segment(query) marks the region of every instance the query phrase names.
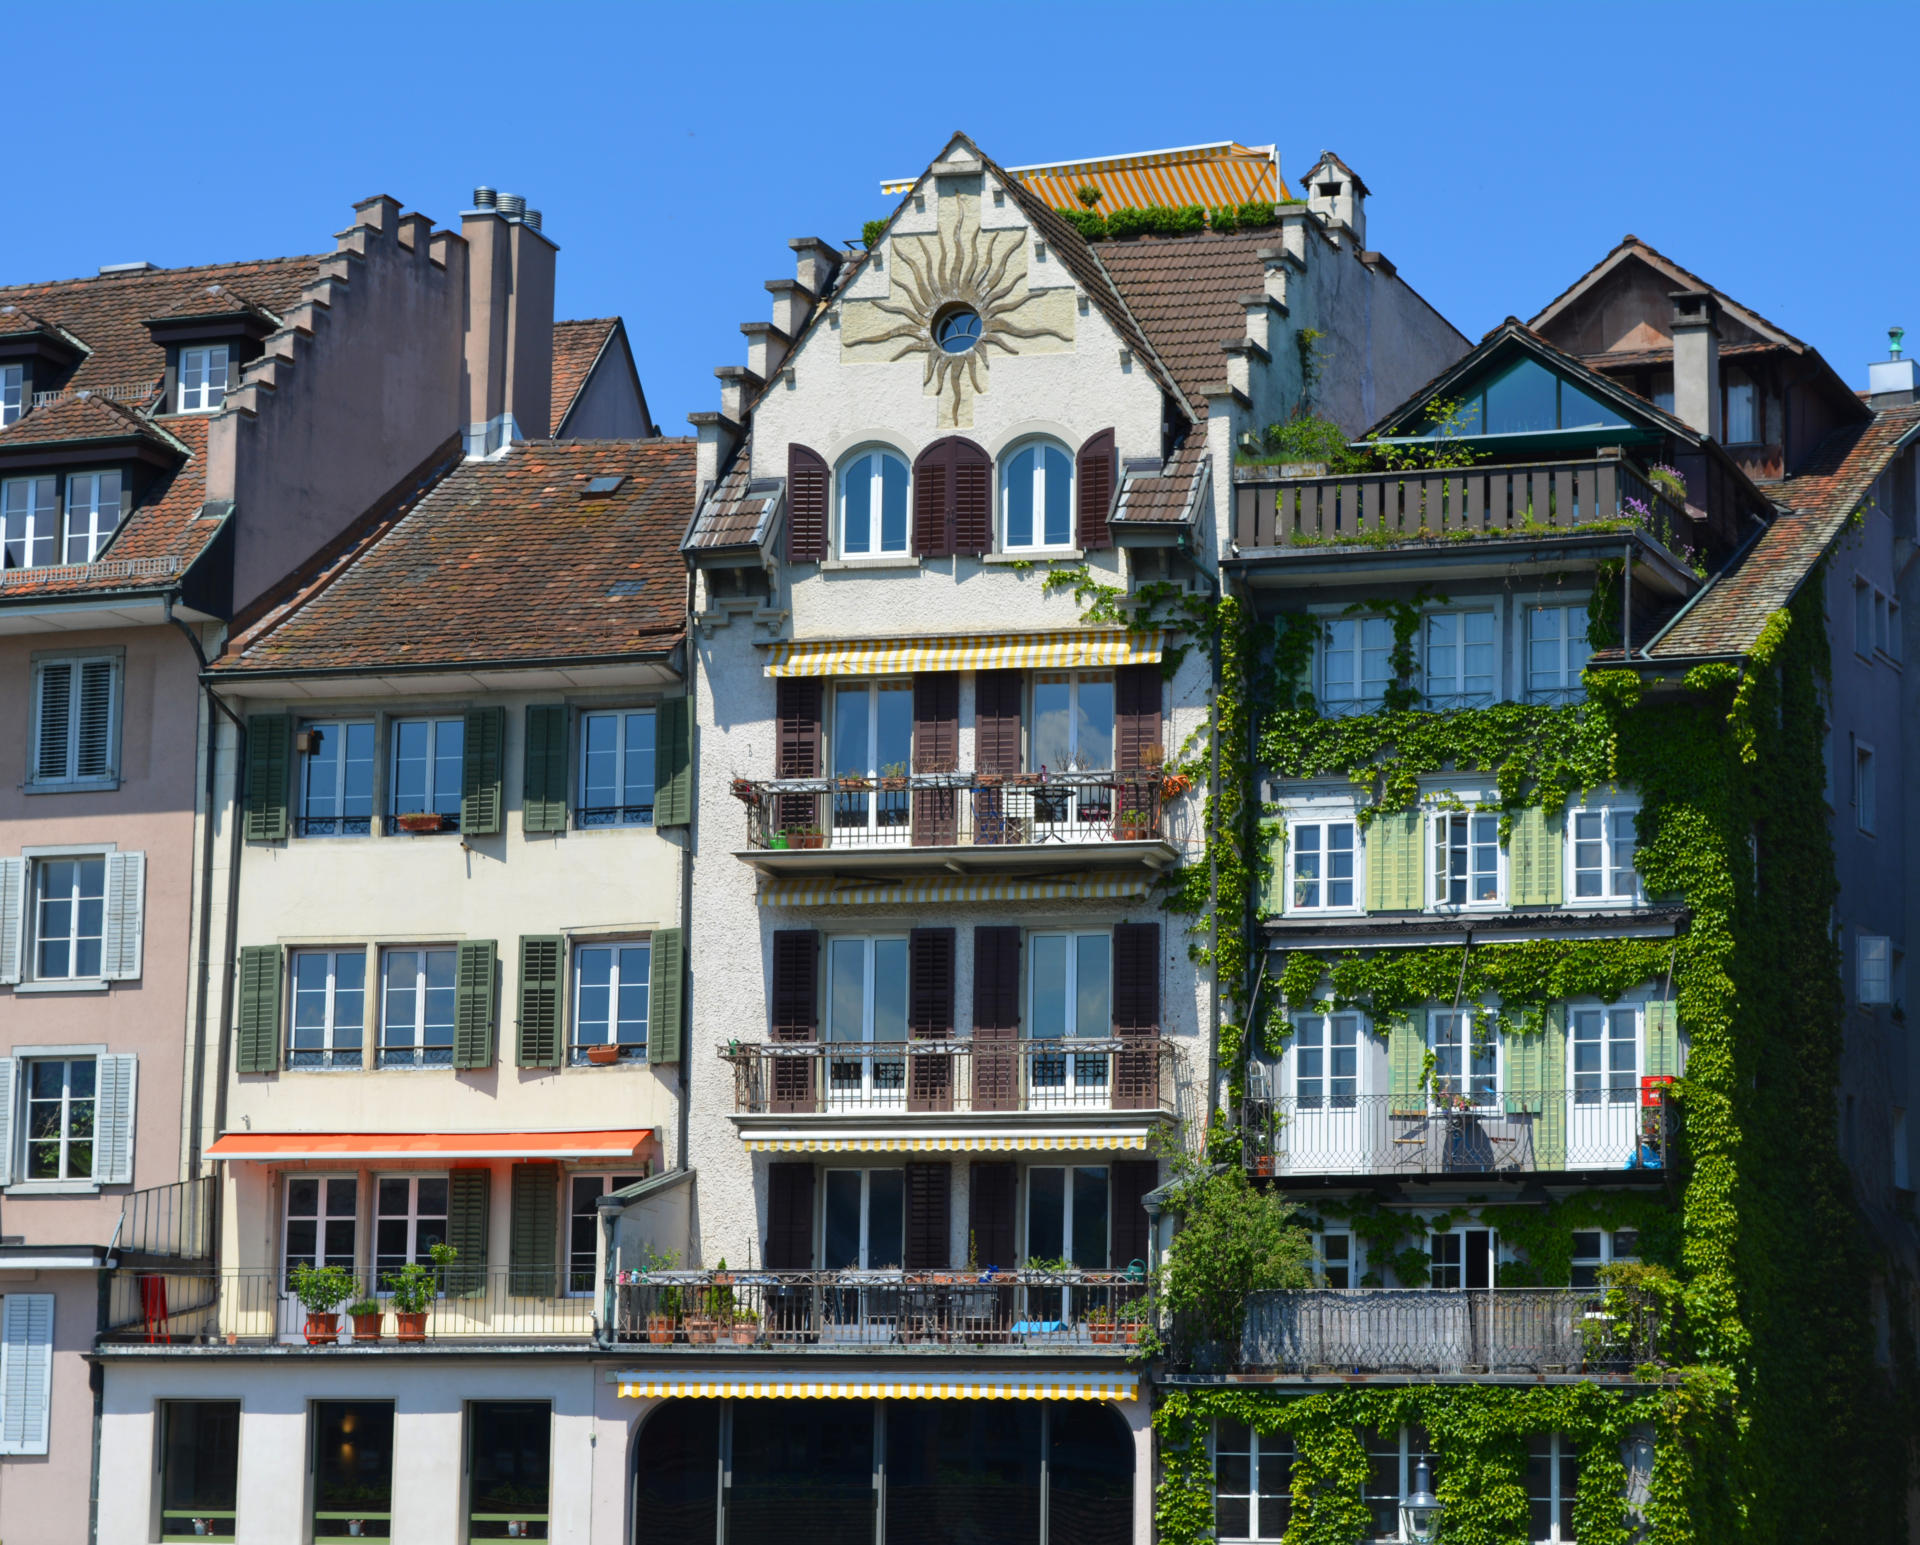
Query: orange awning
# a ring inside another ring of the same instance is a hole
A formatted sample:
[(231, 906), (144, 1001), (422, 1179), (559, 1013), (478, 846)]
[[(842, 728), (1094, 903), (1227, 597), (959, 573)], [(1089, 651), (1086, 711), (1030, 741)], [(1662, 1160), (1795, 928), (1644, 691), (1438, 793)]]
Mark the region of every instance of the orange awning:
[(210, 1158), (243, 1161), (451, 1160), (457, 1159), (609, 1159), (633, 1157), (654, 1134), (652, 1128), (553, 1132), (422, 1133), (288, 1133), (230, 1132), (219, 1137), (207, 1150)]

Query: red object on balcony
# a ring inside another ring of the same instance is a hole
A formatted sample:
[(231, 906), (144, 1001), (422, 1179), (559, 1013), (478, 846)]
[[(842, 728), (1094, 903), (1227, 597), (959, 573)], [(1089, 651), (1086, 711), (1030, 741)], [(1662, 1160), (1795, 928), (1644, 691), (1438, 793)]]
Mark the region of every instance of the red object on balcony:
[(147, 1341), (151, 1343), (171, 1343), (172, 1337), (167, 1328), (168, 1314), (167, 1287), (165, 1277), (158, 1275), (141, 1275), (138, 1280), (143, 1320)]
[(1644, 1108), (1653, 1108), (1663, 1106), (1665, 1102), (1666, 1091), (1675, 1080), (1672, 1075), (1644, 1075), (1641, 1079), (1641, 1103)]

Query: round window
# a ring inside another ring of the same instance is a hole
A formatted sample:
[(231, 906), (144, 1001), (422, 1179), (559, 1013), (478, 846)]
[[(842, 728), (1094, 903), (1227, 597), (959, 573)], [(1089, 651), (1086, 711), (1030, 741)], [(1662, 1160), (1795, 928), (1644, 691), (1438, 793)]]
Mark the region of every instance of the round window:
[(979, 314), (968, 307), (958, 307), (943, 315), (935, 325), (935, 338), (940, 347), (949, 354), (958, 354), (966, 352), (977, 344), (981, 335), (982, 323)]

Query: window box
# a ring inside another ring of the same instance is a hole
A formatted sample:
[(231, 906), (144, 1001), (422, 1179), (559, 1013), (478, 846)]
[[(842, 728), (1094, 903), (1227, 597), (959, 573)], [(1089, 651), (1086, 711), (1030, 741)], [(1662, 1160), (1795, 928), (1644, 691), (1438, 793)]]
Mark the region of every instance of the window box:
[(617, 1065), (621, 1060), (622, 1047), (616, 1045), (592, 1045), (584, 1049), (587, 1063), (596, 1066), (608, 1066)]
[(400, 830), (414, 834), (435, 833), (451, 829), (446, 816), (433, 812), (412, 812), (395, 816), (395, 821)]

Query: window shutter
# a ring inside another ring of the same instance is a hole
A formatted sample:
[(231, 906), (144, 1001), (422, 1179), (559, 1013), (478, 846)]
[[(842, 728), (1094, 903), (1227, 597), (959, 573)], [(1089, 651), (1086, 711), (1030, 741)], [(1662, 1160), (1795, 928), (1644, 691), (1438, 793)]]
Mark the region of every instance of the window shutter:
[(1677, 1005), (1670, 1000), (1648, 1002), (1645, 1012), (1646, 1036), (1646, 1070), (1649, 1075), (1678, 1077), (1681, 1072), (1677, 1016)]
[(525, 711), (525, 736), (522, 817), (523, 833), (560, 832), (566, 830), (568, 798), (568, 708), (561, 704), (528, 706)]
[(1006, 775), (1021, 771), (1022, 748), (1021, 739), (1024, 672), (1009, 669), (977, 672), (975, 679), (975, 766), (979, 771)]
[[(909, 935), (909, 982), (908, 1035), (915, 1039), (951, 1040), (954, 1032), (956, 930), (949, 928), (912, 928)], [(943, 1053), (909, 1057), (908, 1109), (924, 1111), (943, 1111), (953, 1109), (952, 1058)]]
[(1114, 1161), (1110, 1167), (1111, 1249), (1111, 1269), (1126, 1270), (1137, 1262), (1145, 1270), (1152, 1266), (1152, 1245), (1150, 1221), (1142, 1199), (1158, 1185), (1158, 1163), (1153, 1160)]
[(523, 1068), (557, 1068), (561, 1065), (564, 943), (562, 936), (522, 936), (519, 941), (518, 1030), (517, 1064)]
[(1017, 1166), (1010, 1161), (974, 1162), (969, 1167), (968, 1260), (984, 1268), (1011, 1269), (1018, 1259), (1017, 1238)]
[(470, 710), (465, 716), (462, 793), (460, 814), (461, 832), (467, 835), (492, 835), (502, 830), (504, 711), (500, 706)]
[(467, 941), (457, 945), (455, 989), (453, 1066), (460, 1069), (490, 1068), (494, 1060), (494, 1026), (496, 1003), (496, 945), (494, 941)]
[(904, 1269), (909, 1271), (946, 1269), (951, 1263), (950, 1163), (945, 1162), (908, 1163), (904, 1167), (905, 1212)]
[(490, 1171), (477, 1167), (453, 1168), (449, 1177), (447, 1240), (458, 1253), (456, 1263), (446, 1270), (446, 1290), (452, 1295), (473, 1297), (486, 1291), (490, 1211)]
[[(1121, 1037), (1154, 1037), (1160, 1033), (1161, 994), (1160, 924), (1115, 924), (1112, 945), (1113, 972), (1112, 993), (1114, 1033)], [(1148, 1046), (1138, 1051), (1121, 1051), (1114, 1056), (1114, 1104), (1117, 1109), (1151, 1109), (1159, 1106), (1158, 1047)]]
[(1109, 517), (1115, 482), (1115, 434), (1111, 428), (1095, 434), (1085, 442), (1078, 453), (1076, 482), (1077, 504), (1077, 543), (1084, 550), (1104, 549), (1112, 545)]
[[(1021, 931), (1017, 926), (993, 925), (974, 928), (973, 1045), (973, 1108), (978, 1111), (1009, 1111), (1019, 1108), (1019, 1060), (1016, 1045), (1020, 1027), (1020, 997), (1019, 990)], [(1001, 1262), (1007, 1265), (1013, 1258), (1010, 1251)]]
[(1567, 1145), (1569, 1117), (1567, 1085), (1567, 1012), (1564, 1004), (1551, 1004), (1545, 1010), (1545, 1027), (1541, 1040), (1542, 1094), (1540, 1122), (1535, 1134), (1536, 1168), (1546, 1172), (1564, 1171), (1567, 1163)]
[(34, 773), (36, 781), (59, 781), (69, 777), (71, 745), (71, 719), (74, 661), (46, 662), (39, 667)]
[(1504, 1040), (1505, 1109), (1508, 1114), (1537, 1114), (1541, 1111), (1543, 1033), (1527, 1034), (1516, 1029), (1506, 1033)]
[(800, 444), (790, 444), (788, 450), (787, 526), (787, 561), (812, 563), (824, 560), (829, 553), (829, 471), (826, 463), (817, 453)]
[(106, 1054), (97, 1060), (94, 1164), (93, 1180), (100, 1185), (132, 1185), (137, 1057), (131, 1054)]
[[(914, 680), (913, 771), (917, 773), (951, 772), (958, 768), (958, 721), (959, 673), (953, 671), (915, 673)], [(949, 788), (915, 789), (912, 795), (912, 840), (915, 846), (952, 846), (957, 840), (957, 791)]]
[(977, 556), (991, 551), (993, 546), (993, 478), (991, 457), (980, 447), (964, 439), (955, 441), (952, 462), (953, 551), (962, 555)]
[(775, 1162), (768, 1165), (767, 1237), (763, 1254), (769, 1271), (807, 1271), (813, 1268), (813, 1207), (815, 1172), (812, 1164), (800, 1162)]
[[(771, 1011), (773, 1041), (785, 1043), (808, 1043), (817, 1040), (817, 982), (819, 935), (813, 930), (778, 930), (773, 935)], [(775, 1058), (772, 1071), (772, 1106), (776, 1112), (797, 1112), (813, 1110), (814, 1061), (813, 1057)]]
[(682, 1055), (682, 1036), (684, 964), (683, 931), (677, 928), (655, 930), (651, 937), (649, 1020), (647, 1061), (658, 1064), (679, 1062)]
[(991, 550), (993, 530), (993, 483), (991, 459), (983, 448), (961, 437), (947, 437), (925, 448), (914, 465), (914, 552), (920, 556), (977, 555)]
[(15, 1148), (16, 1103), (18, 1086), (19, 1058), (0, 1058), (0, 1185), (12, 1184), (11, 1166)]
[(0, 984), (13, 984), (21, 980), (24, 950), (25, 894), (27, 865), (23, 858), (0, 858)]
[(1531, 805), (1518, 812), (1512, 823), (1509, 846), (1513, 907), (1559, 906), (1562, 901), (1562, 816), (1557, 812), (1550, 818), (1547, 811)]
[(1277, 824), (1262, 867), (1257, 903), (1258, 915), (1262, 917), (1277, 917), (1285, 911), (1288, 878), (1286, 869), (1287, 849), (1287, 823), (1282, 819)]
[(692, 701), (689, 696), (662, 699), (656, 710), (655, 787), (654, 822), (657, 827), (690, 825), (692, 816)]
[(247, 725), (246, 812), (244, 837), (249, 841), (278, 841), (287, 838), (292, 756), (292, 716), (283, 713), (248, 716)]
[(1158, 664), (1118, 666), (1115, 673), (1116, 745), (1116, 771), (1136, 771), (1158, 761), (1147, 753), (1160, 751), (1162, 744), (1162, 673)]
[(912, 543), (914, 554), (923, 557), (939, 557), (951, 555), (953, 551), (951, 488), (954, 440), (944, 438), (927, 447), (916, 460), (913, 469), (913, 520)]
[(144, 854), (140, 852), (117, 852), (106, 855), (102, 975), (107, 980), (139, 980), (142, 969), (143, 904), (144, 892)]
[(1425, 1009), (1415, 1008), (1389, 1022), (1390, 1112), (1396, 1116), (1419, 1116), (1425, 1114), (1427, 1101), (1423, 1085), (1426, 1047)]
[(1423, 825), (1420, 811), (1380, 813), (1367, 827), (1365, 869), (1368, 912), (1417, 911), (1424, 908)]
[(113, 718), (115, 661), (106, 659), (83, 661), (79, 668), (79, 696), (73, 776), (82, 779), (108, 779), (114, 776), (113, 753)]
[[(783, 779), (816, 777), (820, 775), (822, 746), (822, 681), (816, 677), (782, 677), (776, 681), (776, 776)], [(776, 822), (780, 831), (824, 825), (817, 808), (819, 796), (805, 792), (776, 796)]]
[(4, 1296), (4, 1308), (0, 1312), (0, 1454), (47, 1454), (55, 1295), (38, 1293), (11, 1293)]
[(555, 1297), (557, 1251), (559, 1166), (553, 1163), (541, 1161), (517, 1164), (510, 1173), (509, 1292), (514, 1297)]
[(276, 945), (243, 947), (240, 952), (237, 1046), (239, 1072), (270, 1073), (278, 1070), (280, 1054), (279, 1038), (281, 1005), (282, 950)]

